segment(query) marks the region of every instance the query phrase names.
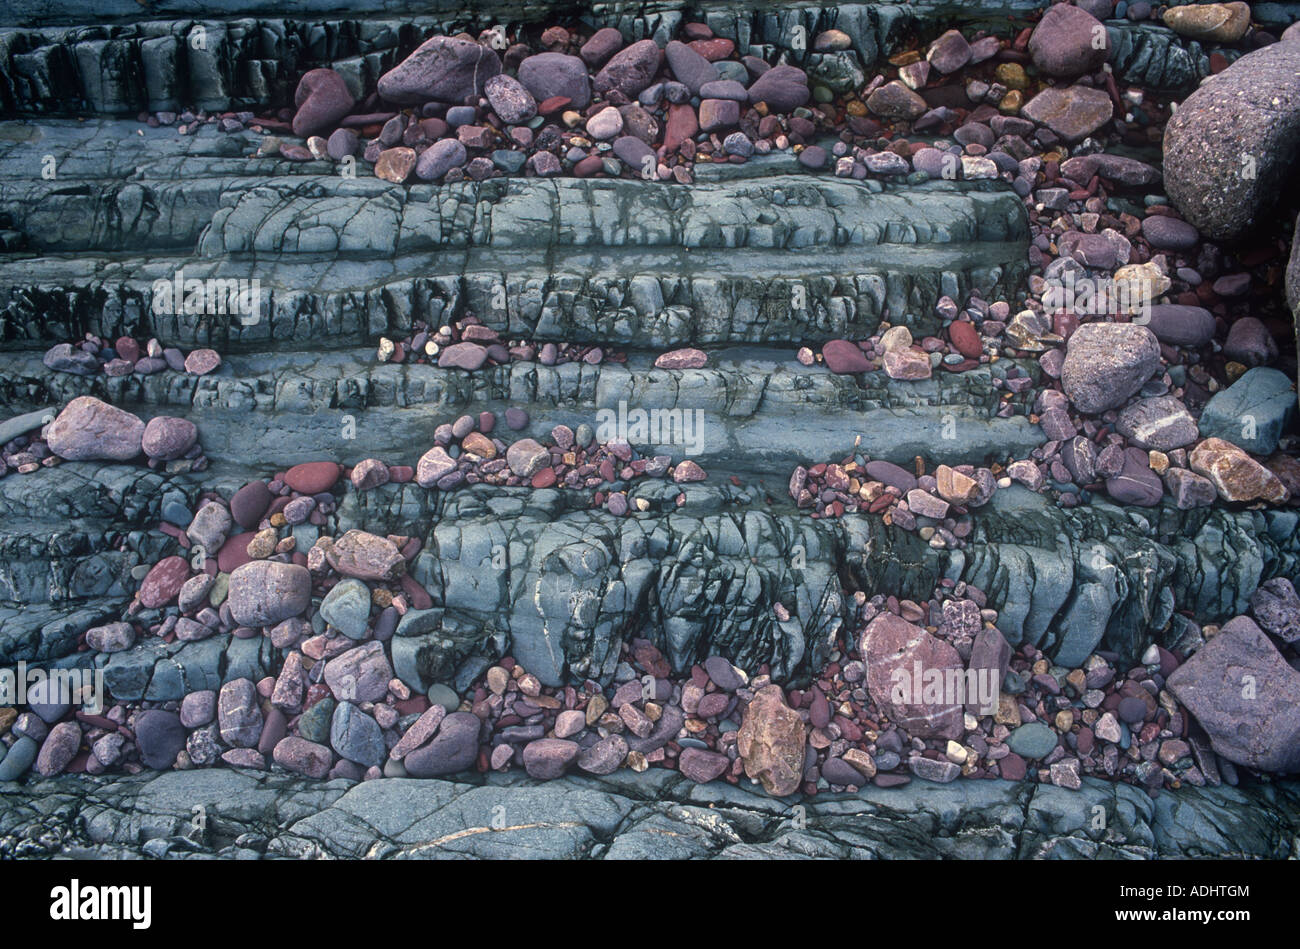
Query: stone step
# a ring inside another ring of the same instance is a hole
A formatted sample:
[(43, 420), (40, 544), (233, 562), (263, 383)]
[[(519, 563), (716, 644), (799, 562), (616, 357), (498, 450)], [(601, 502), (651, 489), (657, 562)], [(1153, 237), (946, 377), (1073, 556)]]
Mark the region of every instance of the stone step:
[[(492, 659), (509, 652), (548, 684), (572, 675), (607, 678), (625, 638), (641, 634), (656, 641), (678, 670), (714, 652), (748, 669), (768, 662), (779, 680), (799, 681), (824, 662), (856, 590), (925, 600), (942, 577), (968, 581), (984, 590), (1010, 643), (1033, 642), (1063, 665), (1075, 666), (1096, 648), (1111, 649), (1133, 663), (1152, 641), (1176, 647), (1188, 628), (1173, 609), (1190, 611), (1201, 624), (1243, 613), (1261, 580), (1300, 568), (1300, 535), (1294, 511), (1148, 510), (1140, 514), (1100, 501), (1065, 512), (1039, 496), (1013, 486), (974, 514), (974, 533), (962, 550), (941, 550), (870, 515), (815, 521), (753, 485), (703, 484), (682, 487), (652, 480), (631, 485), (628, 497), (647, 499), (648, 512), (623, 519), (592, 509), (582, 492), (477, 487), (445, 493), (392, 484), (363, 493), (348, 491), (323, 531), (336, 535), (352, 528), (420, 536), (425, 544), (409, 571), (434, 600), (431, 631), (393, 640), (394, 662), (407, 677), (468, 684)], [(117, 663), (135, 683), (166, 658), (154, 641), (111, 657), (79, 654), (75, 663)], [(226, 495), (245, 482), (247, 471), (217, 467), (204, 480)], [(51, 519), (38, 478), (61, 475), (63, 466), (38, 477), (0, 481), (31, 486), (33, 514)], [(29, 630), (13, 637), (13, 659), (39, 659), (40, 641)], [(75, 570), (103, 553), (72, 551), (60, 565)], [(151, 564), (161, 555), (155, 534), (137, 542)], [(319, 529), (306, 525), (294, 533), (303, 547), (313, 544)], [(71, 614), (87, 606), (83, 595), (58, 605)], [(781, 601), (792, 618), (779, 622), (771, 608)], [(0, 534), (0, 548), (14, 540), (8, 531)]]
[[(527, 23), (547, 25), (572, 13), (553, 4), (497, 4), (468, 13), (449, 4), (432, 14), (424, 3), (402, 13), (401, 4), (385, 4), (383, 11), (338, 16), (333, 4), (312, 4), (289, 20), (267, 2), (232, 3), (214, 18), (209, 10), (177, 10), (178, 19), (139, 20), (140, 9), (126, 0), (111, 0), (122, 22), (105, 24), (113, 15), (72, 2), (53, 9), (34, 0), (22, 0), (5, 11), (11, 23), (39, 23), (43, 26), (0, 29), (0, 104), (6, 112), (128, 114), (144, 110), (255, 110), (290, 103), (297, 78), (310, 67), (331, 66), (344, 75), (358, 97), (373, 91), (378, 78), (429, 35)], [(683, 22), (699, 18), (746, 53), (771, 59), (778, 55), (809, 70), (815, 81), (821, 69), (838, 74), (841, 55), (810, 52), (813, 37), (831, 27), (847, 33), (852, 40), (851, 59), (861, 68), (871, 66), (914, 34), (931, 37), (952, 25), (1007, 31), (1009, 17), (1023, 18), (1049, 5), (1039, 0), (1002, 0), (995, 4), (946, 2), (829, 4), (720, 2), (691, 5), (672, 0), (637, 4), (594, 4), (579, 18), (592, 29), (612, 25), (629, 38), (655, 37), (663, 46)], [(1208, 50), (1159, 26), (1114, 20), (1107, 23), (1113, 49), (1111, 64), (1121, 80), (1170, 89), (1188, 87), (1209, 73)], [(1295, 19), (1294, 4), (1256, 3), (1252, 19), (1281, 28)], [(55, 22), (105, 25), (53, 26)], [(153, 4), (154, 16), (169, 12)]]
[[(0, 404), (15, 415), (34, 405), (63, 404), (80, 395), (94, 395), (146, 418), (161, 414), (186, 416), (199, 427), (201, 443), (210, 459), (225, 463), (256, 462), (281, 468), (316, 458), (330, 448), (346, 463), (358, 463), (368, 453), (394, 463), (415, 463), (437, 426), (464, 413), (522, 407), (530, 413), (530, 426), (518, 436), (544, 437), (556, 425), (592, 424), (602, 441), (626, 440), (644, 453), (689, 457), (709, 470), (771, 476), (780, 486), (796, 465), (841, 458), (857, 447), (872, 456), (908, 463), (919, 454), (937, 465), (1021, 459), (1045, 439), (1021, 396), (1011, 417), (997, 418), (1002, 393), (992, 382), (1014, 359), (913, 382), (890, 380), (882, 371), (839, 377), (821, 366), (803, 367), (786, 350), (780, 363), (761, 346), (716, 352), (709, 367), (687, 370), (654, 369), (653, 354), (633, 352), (626, 363), (543, 365), (522, 361), (475, 373), (433, 366), (365, 363), (353, 352), (230, 357), (218, 374), (203, 377), (165, 372), (153, 376), (87, 377), (48, 371), (33, 354), (0, 356)], [(817, 412), (817, 424), (807, 424), (809, 411)], [(1036, 365), (1020, 361), (1023, 369), (1034, 373)]]
[[(596, 778), (574, 775), (543, 783), (514, 772), (443, 780), (376, 779), (358, 783), (309, 781), (289, 774), (215, 768), (99, 777), (79, 775), (0, 785), (0, 831), (5, 841), (80, 859), (180, 858), (212, 854), (225, 858), (500, 859), (526, 854), (534, 859), (782, 859), (1090, 859), (1289, 858), (1300, 823), (1300, 788), (1294, 780), (1166, 791), (1153, 798), (1140, 788), (1088, 778), (1074, 791), (1048, 785), (985, 780), (940, 785), (918, 780), (898, 789), (867, 787), (855, 794), (824, 793), (803, 801), (808, 821), (793, 827), (787, 802), (767, 797), (758, 789), (715, 782), (700, 786), (666, 769)], [(496, 830), (491, 819), (506, 807), (510, 825)], [(202, 834), (193, 832), (196, 806), (207, 816)]]
[[(277, 162), (261, 177), (138, 177), (148, 164), (136, 142), (125, 148), (141, 161), (111, 166), (110, 185), (100, 179), (0, 180), (0, 196), (35, 256), (0, 255), (0, 338), (40, 346), (82, 334), (155, 336), (169, 344), (230, 349), (314, 343), (355, 344), (408, 329), (416, 317), (437, 325), (471, 312), (507, 336), (648, 345), (810, 341), (871, 332), (884, 318), (932, 333), (940, 326), (932, 308), (942, 295), (1006, 294), (1024, 278), (1028, 228), (1022, 201), (1000, 182), (935, 182), (909, 187), (827, 178), (780, 176), (679, 187), (625, 180), (509, 179), (404, 188), (373, 178), (279, 175)], [(204, 285), (210, 296), (233, 289), (247, 291), (239, 300), (204, 298), (203, 313), (185, 313), (175, 289), (188, 279), (247, 282)], [(43, 136), (13, 144), (3, 156), (22, 167), (54, 144)], [(97, 149), (110, 146), (110, 128), (72, 137)], [(138, 245), (156, 252), (123, 254), (108, 249)]]
[(420, 407), (433, 412), (465, 411), (483, 402), (509, 402), (530, 409), (564, 409), (590, 413), (625, 402), (631, 407), (670, 410), (702, 410), (736, 419), (806, 409), (835, 412), (862, 412), (930, 406), (995, 411), (1004, 391), (993, 384), (1013, 365), (1036, 379), (1039, 369), (1033, 360), (1007, 358), (960, 372), (937, 371), (929, 380), (891, 381), (882, 370), (838, 376), (821, 365), (804, 366), (795, 359), (792, 347), (743, 346), (709, 350), (709, 364), (700, 369), (662, 370), (652, 365), (660, 352), (626, 351), (626, 362), (572, 362), (549, 366), (533, 361), (517, 361), (472, 372), (426, 364), (378, 363), (373, 350), (280, 351), (272, 355), (227, 354), (218, 372), (203, 376), (165, 371), (151, 375), (85, 376), (48, 370), (36, 352), (0, 353), (0, 407), (10, 414), (62, 404), (78, 396), (92, 395), (115, 404), (173, 409), (258, 411), (263, 413)]
[[(139, 585), (130, 572), (142, 563), (153, 564), (174, 542), (153, 530), (165, 511), (184, 521), (173, 512), (191, 509), (198, 487), (168, 476), (132, 466), (71, 461), (29, 476), (11, 474), (0, 481), (0, 601), (24, 608), (39, 604), (75, 606), (102, 598), (124, 605)], [(25, 630), (43, 625), (37, 617), (16, 617)]]

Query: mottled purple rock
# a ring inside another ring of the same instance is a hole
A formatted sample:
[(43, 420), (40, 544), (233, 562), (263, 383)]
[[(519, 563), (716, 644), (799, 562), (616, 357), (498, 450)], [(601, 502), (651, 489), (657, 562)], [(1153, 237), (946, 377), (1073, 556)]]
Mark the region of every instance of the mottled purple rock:
[(655, 361), (655, 367), (662, 369), (692, 369), (701, 368), (707, 364), (707, 356), (702, 350), (691, 348), (683, 348), (661, 354)]
[(386, 696), (389, 682), (393, 679), (393, 671), (382, 643), (372, 641), (343, 652), (326, 663), (324, 677), (336, 700), (360, 703), (379, 701)]
[(171, 604), (190, 575), (190, 563), (183, 557), (174, 555), (162, 559), (151, 568), (142, 581), (138, 594), (139, 602), (148, 609), (157, 609)]
[(958, 675), (965, 673), (959, 654), (952, 646), (891, 612), (880, 613), (869, 623), (862, 636), (860, 650), (867, 667), (866, 681), (869, 693), (876, 703), (889, 711), (891, 719), (914, 737), (958, 738), (962, 734), (963, 706), (945, 695), (943, 701), (927, 701), (924, 678), (918, 683), (914, 674), (915, 664), (919, 662), (923, 677), (928, 673), (947, 677), (949, 670)]
[[(254, 481), (243, 486), (230, 499), (230, 513), (236, 523), (247, 530), (253, 530), (257, 527), (273, 499), (273, 495), (264, 481)], [(210, 550), (214, 549), (213, 545), (208, 545)]]
[(326, 151), (330, 158), (340, 161), (346, 157), (355, 156), (359, 146), (359, 141), (355, 132), (346, 128), (339, 128), (332, 133), (327, 141)]
[(578, 744), (570, 740), (551, 738), (543, 738), (528, 743), (523, 750), (523, 763), (529, 776), (541, 780), (549, 780), (561, 777), (576, 760), (580, 750)]
[(116, 622), (86, 630), (86, 644), (93, 650), (104, 653), (110, 653), (119, 652), (129, 648), (135, 641), (135, 631), (131, 624), (124, 622)]
[(340, 120), (352, 110), (355, 101), (341, 75), (330, 68), (311, 69), (303, 75), (295, 91), (295, 113), (292, 124), (294, 134), (302, 138), (327, 132), (336, 126)]
[(669, 68), (676, 79), (685, 85), (693, 95), (699, 95), (704, 84), (719, 79), (719, 74), (716, 66), (689, 46), (677, 40), (671, 40), (663, 52)]
[(102, 369), (95, 355), (74, 347), (68, 343), (60, 343), (50, 348), (43, 357), (43, 364), (52, 370), (85, 376), (98, 375)]
[(447, 36), (434, 36), (422, 44), (397, 66), (380, 77), (377, 90), (385, 100), (402, 105), (419, 105), (429, 101), (462, 104), (468, 97), (482, 94), (487, 80), (501, 72), (501, 62), (495, 51), (476, 42)]
[(1181, 400), (1171, 396), (1164, 396), (1138, 400), (1125, 408), (1118, 417), (1116, 423), (1116, 429), (1138, 447), (1165, 452), (1192, 444), (1200, 436), (1196, 423)]
[(971, 47), (959, 30), (951, 29), (940, 36), (927, 48), (926, 61), (938, 71), (946, 75), (954, 72), (966, 65), (971, 60)]
[(456, 463), (441, 446), (434, 446), (420, 458), (417, 466), (416, 481), (421, 487), (432, 488), (444, 477), (456, 470)]
[(1260, 628), (1249, 617), (1239, 616), (1224, 624), (1219, 633), (1169, 676), (1168, 688), (1204, 728), (1216, 753), (1235, 763), (1265, 771), (1288, 772), (1300, 770), (1300, 673), (1291, 667)]
[(263, 717), (255, 684), (246, 677), (225, 683), (220, 689), (217, 705), (217, 714), (221, 737), (226, 744), (237, 747), (255, 747), (258, 743), (263, 727)]
[(1022, 114), (1026, 117), (1045, 125), (1068, 142), (1076, 142), (1095, 132), (1111, 120), (1113, 113), (1113, 104), (1106, 92), (1087, 86), (1077, 85), (1066, 88), (1048, 87), (1039, 92), (1022, 109)]
[(187, 728), (199, 728), (212, 722), (216, 715), (217, 693), (213, 690), (205, 690), (187, 694), (181, 701), (179, 716), (182, 724)]
[(1163, 486), (1159, 477), (1150, 467), (1147, 453), (1137, 448), (1129, 448), (1125, 454), (1125, 463), (1119, 475), (1106, 479), (1106, 488), (1111, 497), (1121, 503), (1142, 506), (1154, 506), (1158, 504), (1163, 493)]
[(420, 155), (416, 165), (416, 175), (426, 181), (439, 180), (453, 168), (462, 166), (468, 158), (468, 153), (464, 145), (457, 139), (448, 138), (434, 143)]
[(701, 129), (706, 132), (713, 132), (731, 128), (737, 125), (740, 119), (740, 103), (736, 101), (727, 99), (706, 99), (701, 102), (699, 110), (699, 124)]
[(504, 74), (500, 74), (489, 79), (484, 85), (484, 92), (491, 107), (502, 120), (508, 124), (520, 124), (526, 122), (536, 115), (537, 103), (534, 97), (518, 79)]
[(590, 103), (590, 84), (588, 70), (582, 60), (577, 57), (555, 52), (543, 52), (526, 58), (520, 64), (518, 71), (519, 80), (527, 90), (538, 102), (557, 97), (569, 98), (572, 109), (582, 110)]
[(54, 725), (42, 744), (35, 763), (36, 771), (44, 777), (51, 777), (61, 773), (77, 754), (80, 746), (82, 735), (80, 725), (73, 720)]
[(1226, 356), (1249, 367), (1256, 367), (1272, 363), (1279, 355), (1279, 348), (1272, 335), (1262, 321), (1252, 316), (1245, 316), (1236, 320), (1229, 329), (1223, 350)]
[(772, 113), (788, 113), (806, 104), (810, 96), (806, 73), (797, 67), (778, 64), (765, 72), (749, 86), (749, 98), (752, 103), (765, 102)]
[(1199, 240), (1199, 235), (1195, 227), (1184, 221), (1164, 215), (1150, 215), (1142, 220), (1142, 231), (1144, 236), (1153, 247), (1160, 250), (1185, 251), (1195, 247)]
[(134, 732), (141, 759), (146, 766), (156, 769), (170, 768), (181, 750), (185, 747), (187, 736), (186, 730), (175, 713), (159, 709), (142, 711), (135, 719)]
[(549, 450), (532, 439), (522, 439), (511, 444), (507, 450), (506, 459), (511, 471), (520, 478), (529, 478), (548, 463), (550, 455)]
[(615, 53), (623, 46), (623, 37), (619, 30), (611, 27), (605, 27), (596, 31), (586, 43), (579, 49), (579, 54), (584, 62), (593, 69), (598, 69)]
[(48, 427), (46, 433), (48, 446), (53, 453), (67, 460), (100, 460), (123, 461), (132, 459), (140, 454), (146, 424), (134, 415), (91, 396), (81, 396), (72, 400)]
[(311, 602), (311, 575), (307, 568), (297, 564), (268, 561), (252, 561), (236, 568), (230, 575), (228, 601), (231, 616), (238, 625), (251, 627), (270, 626), (304, 612)]
[(903, 468), (890, 462), (881, 460), (874, 460), (867, 463), (866, 470), (868, 476), (889, 486), (896, 487), (905, 494), (909, 491), (916, 488), (918, 484), (915, 475)]
[(403, 735), (390, 752), (390, 757), (398, 761), (417, 749), (433, 737), (447, 713), (443, 706), (434, 704), (430, 706)]
[(1217, 499), (1218, 493), (1213, 483), (1206, 478), (1187, 469), (1171, 467), (1164, 473), (1164, 483), (1175, 505), (1181, 510), (1210, 506)]
[(1291, 581), (1283, 576), (1264, 581), (1251, 597), (1250, 606), (1256, 620), (1263, 629), (1288, 643), (1300, 642), (1300, 599)]
[(622, 161), (635, 173), (643, 176), (647, 169), (653, 171), (656, 165), (654, 149), (636, 136), (630, 135), (624, 135), (616, 139), (613, 146), (614, 155)]
[(316, 779), (323, 779), (329, 774), (333, 759), (332, 751), (326, 746), (294, 736), (283, 738), (275, 747), (273, 753), (274, 761), (285, 769)]
[(1080, 411), (1093, 414), (1120, 406), (1140, 388), (1160, 367), (1160, 352), (1158, 340), (1145, 326), (1114, 323), (1089, 323), (1078, 328), (1069, 338), (1066, 357), (1061, 371), (1061, 382), (1065, 393)]
[(1107, 59), (1109, 52), (1109, 40), (1105, 28), (1092, 14), (1076, 6), (1059, 4), (1049, 8), (1035, 27), (1029, 41), (1028, 50), (1033, 63), (1044, 74), (1059, 78), (1071, 78), (1100, 69)]
[[(976, 678), (977, 688), (991, 687), (993, 704), (997, 702), (997, 696), (1009, 665), (1011, 648), (1002, 633), (996, 628), (984, 627), (976, 634), (967, 666), (968, 671), (973, 670), (984, 679)], [(980, 708), (979, 695), (973, 695), (968, 691), (965, 706), (967, 711), (978, 714), (988, 714), (996, 709)]]
[(730, 765), (730, 761), (725, 755), (692, 747), (682, 749), (678, 765), (679, 771), (688, 778), (698, 783), (707, 783), (721, 777)]
[(1079, 182), (1088, 182), (1095, 174), (1127, 187), (1141, 187), (1156, 184), (1162, 180), (1159, 169), (1133, 158), (1105, 153), (1096, 153), (1068, 159), (1061, 164), (1060, 171), (1066, 177)]
[(823, 358), (828, 369), (837, 374), (851, 374), (868, 371), (871, 367), (867, 357), (857, 344), (846, 340), (831, 340), (824, 344), (822, 351)]
[[(1202, 307), (1178, 304), (1156, 304), (1151, 306), (1144, 323), (1155, 335), (1160, 342), (1176, 346), (1193, 347), (1204, 345), (1214, 337), (1216, 327), (1213, 315)], [(1144, 318), (1140, 317), (1134, 322), (1139, 322)]]
[(426, 778), (458, 773), (471, 767), (477, 758), (479, 743), (480, 720), (470, 712), (453, 712), (444, 719), (433, 739), (426, 744), (406, 755), (404, 761), (407, 773), (414, 777)]
[(629, 99), (634, 100), (638, 94), (650, 84), (659, 68), (663, 54), (653, 39), (644, 39), (630, 45), (613, 56), (597, 74), (594, 81), (595, 90), (602, 95), (616, 89)]
[(198, 428), (187, 419), (165, 416), (159, 416), (152, 419), (146, 424), (142, 437), (142, 449), (148, 458), (166, 461), (180, 458), (196, 443), (198, 436)]
[(628, 755), (629, 750), (626, 740), (620, 735), (614, 734), (598, 741), (580, 753), (577, 760), (578, 767), (588, 773), (598, 775), (608, 775), (617, 770)]

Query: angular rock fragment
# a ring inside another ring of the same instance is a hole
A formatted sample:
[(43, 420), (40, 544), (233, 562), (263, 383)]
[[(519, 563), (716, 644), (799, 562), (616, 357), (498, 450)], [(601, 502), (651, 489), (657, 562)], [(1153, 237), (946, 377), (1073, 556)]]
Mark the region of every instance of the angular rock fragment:
[(1121, 405), (1141, 387), (1160, 366), (1160, 352), (1158, 340), (1147, 327), (1131, 324), (1109, 323), (1089, 323), (1080, 327), (1070, 337), (1061, 375), (1062, 387), (1073, 404), (1082, 412), (1096, 414)]
[(867, 687), (874, 702), (888, 711), (892, 720), (910, 734), (920, 737), (958, 738), (962, 734), (964, 691), (961, 697), (955, 695), (954, 683), (964, 682), (965, 668), (955, 648), (925, 630), (892, 613), (883, 612), (870, 622), (862, 635), (860, 651), (867, 666)]
[(765, 790), (773, 796), (782, 797), (794, 793), (798, 788), (802, 777), (805, 754), (806, 727), (797, 713), (789, 707), (780, 686), (770, 685), (759, 690), (747, 708), (737, 736), (737, 747), (744, 765), (746, 775), (761, 782)]
[(482, 95), (486, 81), (501, 72), (501, 62), (494, 50), (473, 41), (447, 36), (434, 36), (423, 43), (398, 65), (381, 76), (378, 82), (378, 93), (390, 102), (401, 105), (420, 105), (429, 101), (462, 104), (468, 96)]
[(1236, 446), (1220, 438), (1207, 438), (1194, 448), (1189, 457), (1189, 463), (1192, 470), (1208, 478), (1214, 485), (1223, 499), (1232, 502), (1244, 502), (1258, 500), (1280, 503), (1288, 499), (1289, 494), (1277, 476)]
[(1184, 704), (1205, 730), (1215, 751), (1232, 762), (1266, 771), (1289, 772), (1300, 770), (1300, 673), (1291, 667), (1256, 624), (1247, 617), (1238, 617), (1223, 625), (1222, 630), (1169, 677), (1168, 689)]

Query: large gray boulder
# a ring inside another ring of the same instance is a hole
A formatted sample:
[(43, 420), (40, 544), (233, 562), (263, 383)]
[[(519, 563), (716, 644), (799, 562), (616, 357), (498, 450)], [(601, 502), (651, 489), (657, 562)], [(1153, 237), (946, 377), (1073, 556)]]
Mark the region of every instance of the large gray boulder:
[(1090, 323), (1079, 327), (1070, 337), (1061, 374), (1062, 389), (1077, 409), (1085, 413), (1096, 414), (1122, 405), (1160, 368), (1160, 350), (1158, 340), (1148, 328), (1134, 324), (1106, 323)]
[(1168, 194), (1185, 218), (1210, 240), (1233, 240), (1251, 232), (1260, 216), (1269, 214), (1289, 176), (1300, 139), (1300, 43), (1277, 43), (1241, 57), (1223, 72), (1209, 78), (1178, 107), (1164, 134), (1164, 175)]

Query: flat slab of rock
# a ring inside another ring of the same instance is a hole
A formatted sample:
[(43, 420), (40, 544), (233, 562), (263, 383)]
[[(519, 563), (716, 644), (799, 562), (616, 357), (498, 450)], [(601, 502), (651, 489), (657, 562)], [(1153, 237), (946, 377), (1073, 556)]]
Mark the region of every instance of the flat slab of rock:
[(1267, 771), (1292, 772), (1300, 769), (1300, 673), (1293, 669), (1259, 627), (1247, 617), (1238, 617), (1225, 624), (1218, 634), (1169, 676), (1168, 689), (1185, 705), (1205, 730), (1215, 751), (1232, 762)]
[(1054, 132), (1069, 142), (1079, 141), (1091, 134), (1110, 121), (1113, 115), (1113, 104), (1109, 96), (1103, 91), (1087, 86), (1076, 85), (1066, 88), (1053, 87), (1045, 89), (1031, 99), (1021, 111), (1024, 116), (1049, 127)]
[(958, 653), (952, 646), (925, 630), (892, 613), (883, 612), (869, 623), (861, 639), (861, 654), (867, 665), (867, 688), (873, 700), (888, 711), (892, 720), (914, 737), (958, 738), (962, 734), (964, 696), (945, 694), (950, 682), (963, 678), (965, 668)]

